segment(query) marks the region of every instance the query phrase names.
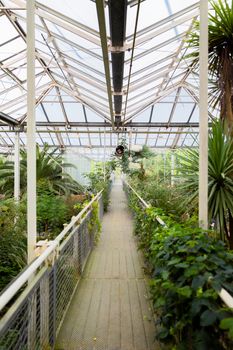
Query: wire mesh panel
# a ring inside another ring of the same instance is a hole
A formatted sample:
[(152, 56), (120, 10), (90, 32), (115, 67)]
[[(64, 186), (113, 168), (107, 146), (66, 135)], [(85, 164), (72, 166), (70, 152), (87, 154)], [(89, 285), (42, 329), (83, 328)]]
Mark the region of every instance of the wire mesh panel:
[[(30, 350), (53, 349), (55, 343), (56, 335), (63, 320), (67, 309), (84, 268), (88, 257), (94, 245), (95, 236), (97, 227), (92, 223), (93, 211), (92, 206), (85, 216), (79, 224), (75, 224), (72, 231), (64, 241), (60, 245), (58, 257), (55, 255), (47, 263), (48, 266), (41, 267), (37, 275), (33, 276), (31, 280), (18, 298), (3, 316), (0, 322), (0, 350)], [(102, 197), (99, 200), (99, 217), (102, 217), (103, 210)]]
[(0, 325), (0, 350), (17, 349), (23, 350), (30, 349), (40, 350), (43, 347), (51, 345), (50, 342), (49, 331), (50, 333), (49, 320), (49, 268), (40, 278), (27, 294), (23, 300), (17, 305), (17, 308), (13, 305), (8, 312), (3, 318)]

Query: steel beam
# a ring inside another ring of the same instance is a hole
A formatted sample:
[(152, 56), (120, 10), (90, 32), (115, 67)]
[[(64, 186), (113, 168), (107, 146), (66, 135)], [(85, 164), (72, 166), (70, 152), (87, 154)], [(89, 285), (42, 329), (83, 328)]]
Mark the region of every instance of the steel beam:
[[(157, 22), (156, 23), (141, 30), (137, 32), (137, 38), (139, 38), (144, 35), (151, 31), (156, 29), (168, 23), (173, 21), (187, 13), (191, 12), (192, 11), (197, 8), (198, 8), (199, 4), (199, 1), (196, 2), (196, 3), (188, 7), (187, 7), (180, 11), (168, 17)], [(129, 35), (127, 38), (127, 40), (132, 40), (133, 36), (134, 35)]]
[(0, 121), (4, 122), (3, 126), (5, 124), (15, 126), (19, 124), (19, 121), (6, 114), (2, 112), (0, 112)]
[(200, 50), (200, 73), (199, 80), (200, 78), (199, 109), (200, 130), (199, 143), (199, 225), (205, 229), (208, 229), (208, 0), (200, 0), (200, 44), (199, 42)]
[[(167, 122), (129, 122), (124, 125), (124, 128), (168, 128), (168, 126)], [(111, 127), (111, 123), (109, 122), (90, 122), (86, 121), (84, 122), (70, 122), (69, 125), (70, 128), (82, 127), (91, 128), (100, 128)], [(47, 120), (47, 122), (42, 121), (44, 122), (37, 121), (36, 124), (37, 127), (66, 127), (68, 123), (59, 121), (52, 122), (48, 119), (48, 115), (44, 107), (43, 103), (41, 103), (41, 106)], [(169, 128), (199, 128), (199, 123), (197, 122), (187, 123), (181, 122), (171, 122), (169, 126)], [(26, 127), (26, 122), (25, 122), (21, 124), (22, 127)], [(1, 128), (7, 125), (3, 123), (0, 123)], [(212, 122), (211, 124), (209, 121), (209, 127), (211, 127)]]
[[(162, 26), (161, 26), (155, 30), (151, 30), (147, 35), (140, 37), (137, 39), (136, 40), (136, 46), (141, 45), (164, 33), (186, 22), (191, 20), (196, 16), (198, 15), (198, 9), (194, 9), (194, 10), (182, 17), (182, 16), (173, 21), (169, 21), (166, 25)], [(132, 45), (131, 42), (127, 42), (126, 46), (130, 46), (129, 47)], [(170, 18), (170, 17), (171, 16), (167, 17)], [(176, 35), (178, 35), (177, 32)]]
[(35, 0), (27, 0), (27, 73), (27, 146), (27, 229), (28, 265), (35, 259), (35, 252), (37, 233), (36, 201), (36, 134), (35, 111)]
[(18, 202), (20, 197), (20, 142), (19, 131), (16, 131), (15, 134), (15, 141), (14, 160), (14, 198), (16, 202)]
[(106, 29), (105, 16), (104, 9), (104, 5), (102, 0), (96, 0), (96, 4), (98, 19), (100, 35), (101, 40), (102, 52), (104, 64), (105, 74), (106, 80), (107, 90), (109, 105), (109, 110), (111, 118), (112, 126), (113, 129), (115, 129), (114, 120), (114, 116), (112, 100), (112, 93), (111, 82), (110, 71), (108, 53), (108, 47)]
[[(128, 134), (131, 132), (134, 134), (144, 134), (145, 136), (148, 134), (163, 134), (167, 135), (172, 134), (176, 135), (177, 134), (199, 134), (199, 130), (194, 131), (186, 130), (179, 131), (161, 130), (148, 130), (150, 131), (144, 130), (139, 130), (135, 128), (136, 129), (125, 129), (111, 130), (113, 129), (106, 130), (106, 134), (116, 133), (117, 134)], [(88, 129), (82, 130), (78, 129), (80, 130), (69, 129), (71, 130), (65, 129), (61, 129), (55, 128), (57, 129), (37, 129), (36, 133), (41, 133), (62, 134), (64, 133), (73, 134), (77, 133), (82, 134), (89, 134), (87, 133), (94, 134), (102, 134), (105, 132), (102, 130), (98, 130), (100, 129), (94, 130), (86, 130)], [(3, 132), (11, 133), (16, 131), (13, 130), (7, 130)], [(1, 132), (0, 130), (0, 134), (1, 136)]]

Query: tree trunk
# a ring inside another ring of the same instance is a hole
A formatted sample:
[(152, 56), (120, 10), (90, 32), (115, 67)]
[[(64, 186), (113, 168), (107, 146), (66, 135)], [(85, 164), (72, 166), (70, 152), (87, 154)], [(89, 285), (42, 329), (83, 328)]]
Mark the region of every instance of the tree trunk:
[(221, 74), (220, 83), (222, 91), (221, 104), (221, 108), (220, 115), (221, 119), (226, 121), (226, 129), (227, 127), (229, 133), (233, 136), (233, 118), (232, 97), (232, 60), (229, 56), (228, 52), (224, 50), (222, 60), (222, 70)]
[(228, 210), (229, 218), (229, 229), (227, 237), (229, 242), (229, 246), (231, 250), (232, 249), (233, 251), (233, 216), (231, 214), (230, 210)]

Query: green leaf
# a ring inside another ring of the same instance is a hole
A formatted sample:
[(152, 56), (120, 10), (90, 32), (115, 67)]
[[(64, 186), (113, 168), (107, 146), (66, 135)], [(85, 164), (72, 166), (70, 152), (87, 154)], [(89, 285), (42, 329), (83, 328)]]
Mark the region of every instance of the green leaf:
[(206, 280), (206, 277), (204, 276), (195, 276), (192, 281), (192, 285), (191, 285), (194, 290), (197, 290), (198, 288), (202, 288)]
[(226, 318), (222, 320), (221, 320), (220, 324), (220, 328), (223, 329), (228, 330), (226, 329), (231, 329), (231, 327), (233, 331), (233, 318)]
[(205, 327), (213, 325), (216, 321), (217, 320), (217, 316), (216, 312), (215, 312), (211, 310), (207, 310), (203, 312), (201, 316), (200, 321), (201, 326)]
[(170, 266), (170, 265), (174, 265), (178, 264), (181, 260), (180, 258), (173, 258), (173, 259), (169, 261), (167, 265)]
[(192, 289), (188, 286), (183, 286), (185, 287), (177, 288), (177, 292), (178, 294), (188, 298), (192, 295)]

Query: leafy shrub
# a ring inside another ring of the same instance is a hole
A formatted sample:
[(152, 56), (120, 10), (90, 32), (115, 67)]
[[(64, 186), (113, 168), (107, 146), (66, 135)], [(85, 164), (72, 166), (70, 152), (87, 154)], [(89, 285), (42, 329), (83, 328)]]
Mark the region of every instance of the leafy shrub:
[[(197, 227), (197, 222), (195, 218), (185, 223), (178, 223), (170, 217), (164, 215), (163, 210), (151, 207), (143, 211), (136, 197), (131, 192), (129, 196), (130, 205), (134, 212), (135, 222), (135, 233), (139, 240), (139, 244), (145, 255), (147, 266), (147, 270), (151, 275), (151, 294), (157, 321), (157, 339), (168, 345), (168, 349), (191, 349), (196, 350), (233, 349), (233, 342), (227, 337), (227, 333), (220, 329), (220, 323), (222, 328), (231, 330), (231, 325), (225, 319), (233, 316), (231, 311), (224, 307), (218, 295), (218, 291), (223, 287), (233, 294), (232, 268), (233, 253), (227, 249), (223, 242), (212, 237)], [(161, 226), (156, 219), (159, 215), (166, 223), (166, 227)]]
[(107, 211), (110, 202), (109, 197), (110, 190), (111, 184), (110, 176), (111, 168), (106, 165), (106, 171), (105, 182), (104, 179), (104, 174), (103, 170), (102, 165), (98, 166), (98, 164), (93, 171), (85, 175), (89, 180), (90, 182), (90, 188), (93, 193), (96, 194), (102, 190), (103, 188), (103, 194), (102, 192), (103, 200), (104, 211)]
[(0, 202), (0, 277), (0, 290), (2, 290), (20, 271), (26, 264), (26, 249), (27, 245), (26, 238), (26, 231), (25, 208), (23, 205), (16, 205), (13, 200), (5, 200)]
[(157, 336), (160, 340), (181, 345), (185, 348), (196, 349), (229, 349), (233, 344), (223, 336), (223, 332), (219, 328), (219, 324), (221, 320), (233, 314), (224, 308), (218, 296), (218, 292), (222, 287), (226, 288), (229, 292), (233, 293), (233, 289), (232, 276), (233, 270), (232, 266), (233, 254), (226, 251), (226, 247), (222, 242), (208, 236), (197, 228), (177, 225), (176, 227), (165, 229), (166, 235), (159, 234), (159, 240), (155, 235), (151, 245), (150, 258), (150, 262), (154, 268), (152, 276), (151, 289), (154, 307), (158, 317), (159, 329)]
[(157, 208), (161, 208), (165, 214), (173, 217), (177, 221), (183, 221), (191, 215), (195, 215), (196, 211), (193, 207), (187, 206), (187, 203), (183, 201), (185, 197), (183, 192), (177, 187), (173, 187), (162, 181), (158, 182), (155, 175), (152, 175), (145, 177), (143, 181), (136, 176), (130, 177), (130, 183), (133, 188), (141, 195), (146, 202), (152, 206)]
[(63, 197), (45, 193), (40, 195), (37, 199), (37, 225), (39, 234), (42, 238), (46, 238), (53, 239), (56, 235), (60, 233), (63, 228), (63, 224), (68, 220), (68, 209), (66, 205)]

